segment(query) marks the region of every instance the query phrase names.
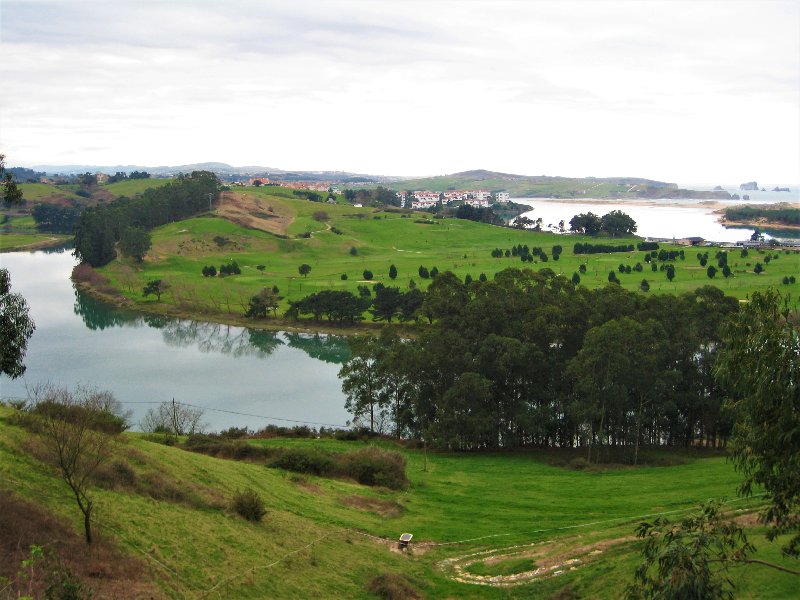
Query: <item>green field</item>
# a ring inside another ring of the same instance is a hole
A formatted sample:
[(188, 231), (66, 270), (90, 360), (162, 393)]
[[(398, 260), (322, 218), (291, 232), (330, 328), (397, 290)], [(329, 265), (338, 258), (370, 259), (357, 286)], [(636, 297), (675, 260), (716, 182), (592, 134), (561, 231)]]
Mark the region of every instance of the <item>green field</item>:
[(139, 195), (148, 189), (161, 187), (173, 180), (169, 178), (148, 178), (144, 179), (130, 179), (108, 184), (100, 185), (99, 188), (112, 194), (116, 197), (122, 196), (133, 197)]
[[(727, 294), (743, 299), (756, 290), (781, 286), (783, 277), (800, 276), (800, 261), (796, 252), (750, 250), (748, 258), (741, 258), (739, 250), (731, 250), (729, 264), (735, 276), (725, 279), (720, 273), (711, 281), (695, 255), (700, 251), (709, 253), (709, 264), (716, 264), (715, 248), (685, 248), (685, 260), (675, 260), (676, 278), (670, 283), (663, 271), (652, 272), (644, 260), (644, 252), (574, 255), (572, 249), (576, 242), (618, 244), (638, 242), (638, 238), (595, 238), (524, 231), (455, 219), (431, 219), (425, 212), (408, 215), (395, 211), (316, 203), (275, 194), (274, 188), (248, 188), (241, 193), (261, 207), (256, 211), (274, 220), (276, 215), (286, 218), (283, 227), (274, 229), (284, 237), (209, 215), (163, 226), (153, 231), (153, 246), (141, 266), (122, 258), (101, 269), (123, 293), (136, 303), (155, 304), (154, 298), (142, 299), (140, 291), (147, 280), (162, 279), (170, 283), (174, 293), (162, 296), (161, 304), (178, 304), (187, 312), (240, 315), (249, 298), (263, 287), (278, 286), (285, 303), (323, 289), (345, 289), (354, 291), (365, 282), (363, 274), (366, 269), (374, 274), (372, 281), (407, 289), (412, 280), (424, 289), (431, 281), (419, 278), (420, 265), (478, 279), (482, 272), (490, 279), (498, 271), (511, 267), (539, 269), (547, 267), (570, 278), (584, 263), (587, 272), (580, 275), (581, 284), (591, 287), (607, 285), (609, 272), (613, 270), (625, 288), (636, 291), (644, 278), (650, 283), (650, 293), (683, 293), (713, 283)], [(516, 257), (491, 258), (493, 248), (508, 249), (517, 244), (542, 247), (551, 259), (546, 262), (523, 263)], [(231, 260), (237, 261), (243, 274), (224, 278), (205, 278), (200, 274), (204, 265), (218, 266)], [(619, 274), (618, 265), (634, 267), (641, 262), (643, 271)], [(564, 250), (559, 261), (552, 260), (552, 246), (562, 245)], [(298, 267), (305, 262), (312, 267), (308, 277), (300, 277)], [(399, 275), (393, 282), (387, 274), (394, 263)], [(757, 261), (766, 267), (760, 275), (752, 272)], [(324, 211), (327, 217), (316, 221), (314, 212)], [(677, 250), (681, 247), (662, 244), (661, 248)], [(296, 236), (311, 233), (308, 239)]]
[[(146, 562), (162, 589), (170, 596), (196, 598), (330, 597), (371, 598), (364, 587), (371, 578), (386, 573), (405, 575), (423, 598), (507, 598), (548, 597), (568, 585), (582, 597), (617, 598), (637, 562), (637, 543), (628, 540), (639, 518), (654, 513), (690, 509), (710, 497), (725, 497), (738, 509), (754, 504), (734, 498), (738, 477), (723, 457), (661, 452), (654, 458), (679, 463), (673, 466), (574, 471), (549, 464), (560, 455), (541, 452), (455, 455), (428, 453), (425, 471), (425, 453), (380, 442), (405, 454), (410, 487), (400, 492), (365, 487), (352, 482), (292, 474), (257, 464), (215, 459), (146, 440), (142, 434), (124, 434), (126, 442), (118, 451), (118, 460), (132, 466), (139, 481), (155, 481), (159, 489), (178, 489), (171, 500), (120, 488), (95, 489), (97, 527), (128, 553)], [(0, 479), (4, 493), (12, 490), (66, 519), (78, 533), (81, 527), (78, 511), (57, 475), (30, 454), (29, 434), (8, 422), (12, 409), (0, 408)], [(616, 544), (588, 556), (576, 568), (561, 575), (506, 588), (459, 583), (444, 560), (463, 561), (468, 554), (492, 550), (467, 570), (476, 574), (506, 575), (529, 569), (530, 561), (522, 555), (534, 543), (569, 553), (603, 540), (618, 540)], [(797, 578), (758, 567), (733, 569), (733, 577), (741, 583), (741, 597), (782, 598), (792, 594)], [(259, 525), (244, 521), (226, 507), (234, 490), (252, 486), (264, 499), (269, 513)], [(251, 443), (274, 445), (317, 446), (336, 451), (362, 447), (364, 442), (278, 439)], [(750, 536), (759, 547), (757, 557), (790, 565), (756, 530)], [(400, 532), (414, 533), (411, 554), (391, 551)]]

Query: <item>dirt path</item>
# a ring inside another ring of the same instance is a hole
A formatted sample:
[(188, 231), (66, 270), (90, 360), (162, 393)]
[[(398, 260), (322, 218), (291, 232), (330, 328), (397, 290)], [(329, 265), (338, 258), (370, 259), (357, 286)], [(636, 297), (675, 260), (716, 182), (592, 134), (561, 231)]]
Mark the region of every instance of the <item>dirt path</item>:
[[(529, 583), (536, 580), (554, 577), (573, 571), (592, 562), (603, 559), (603, 554), (612, 547), (633, 542), (637, 537), (630, 535), (619, 537), (588, 541), (584, 535), (481, 551), (440, 561), (437, 566), (454, 581), (471, 584), (498, 587), (509, 587)], [(535, 568), (525, 571), (503, 575), (482, 575), (471, 572), (470, 567), (480, 564), (484, 572), (492, 570), (486, 567), (498, 566), (498, 571), (504, 561), (518, 561), (528, 558)], [(733, 518), (742, 527), (755, 527), (759, 522), (757, 513), (744, 511)]]
[[(539, 579), (554, 577), (576, 569), (599, 558), (606, 550), (614, 546), (634, 541), (633, 535), (625, 537), (582, 543), (580, 538), (568, 538), (560, 540), (551, 540), (529, 544), (487, 550), (463, 556), (446, 559), (438, 563), (439, 567), (454, 580), (463, 583), (501, 587), (507, 587), (524, 584)], [(480, 563), (486, 566), (498, 565), (504, 561), (528, 559), (537, 567), (531, 570), (505, 575), (480, 575), (470, 572), (470, 566)]]

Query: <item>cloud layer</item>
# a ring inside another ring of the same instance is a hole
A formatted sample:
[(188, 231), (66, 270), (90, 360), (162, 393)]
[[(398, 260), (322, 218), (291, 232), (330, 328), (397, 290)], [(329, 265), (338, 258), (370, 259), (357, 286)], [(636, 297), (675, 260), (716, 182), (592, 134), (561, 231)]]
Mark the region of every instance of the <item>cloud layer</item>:
[(686, 182), (800, 181), (800, 11), (796, 2), (653, 2), (447, 2), (387, 1), (323, 2), (77, 1), (4, 0), (0, 5), (0, 81), (0, 149), (12, 163), (178, 164), (209, 160), (297, 169), (332, 169), (389, 174), (433, 174), (479, 167), (531, 174), (590, 175), (634, 175)]

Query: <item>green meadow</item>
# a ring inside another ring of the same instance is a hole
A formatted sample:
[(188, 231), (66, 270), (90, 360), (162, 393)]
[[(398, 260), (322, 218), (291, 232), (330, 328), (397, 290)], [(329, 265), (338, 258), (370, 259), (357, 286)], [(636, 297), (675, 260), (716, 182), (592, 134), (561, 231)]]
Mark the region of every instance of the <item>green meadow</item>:
[[(323, 289), (344, 289), (356, 292), (358, 285), (381, 283), (406, 289), (413, 284), (425, 289), (431, 280), (419, 277), (419, 266), (478, 279), (482, 273), (491, 279), (497, 271), (508, 268), (549, 268), (570, 278), (584, 265), (587, 272), (580, 274), (580, 284), (592, 287), (607, 285), (609, 272), (613, 270), (624, 288), (636, 291), (644, 278), (650, 283), (650, 293), (683, 293), (711, 283), (728, 294), (743, 300), (754, 291), (782, 285), (783, 277), (800, 276), (798, 253), (773, 250), (751, 250), (746, 258), (737, 250), (730, 250), (728, 261), (734, 276), (725, 279), (720, 271), (711, 280), (697, 258), (698, 252), (709, 252), (709, 265), (716, 264), (715, 248), (684, 248), (686, 260), (675, 260), (675, 278), (670, 283), (664, 271), (653, 272), (642, 251), (583, 255), (573, 254), (574, 243), (637, 244), (638, 238), (595, 238), (518, 230), (456, 219), (434, 219), (425, 213), (405, 214), (399, 211), (318, 203), (294, 198), (284, 190), (248, 188), (234, 193), (254, 202), (263, 224), (236, 223), (216, 215), (203, 216), (163, 226), (152, 232), (153, 245), (142, 265), (121, 258), (100, 269), (126, 297), (138, 304), (155, 305), (155, 298), (143, 299), (140, 292), (147, 280), (160, 279), (169, 283), (174, 293), (162, 296), (161, 305), (180, 304), (190, 312), (241, 314), (243, 302), (264, 287), (278, 286), (286, 307), (289, 301)], [(508, 250), (516, 245), (541, 246), (550, 260), (524, 264), (518, 257), (492, 258), (492, 249)], [(235, 260), (243, 271), (239, 276), (204, 278), (200, 272), (206, 264), (217, 267)], [(302, 263), (312, 266), (307, 278), (300, 276), (297, 269)], [(553, 245), (564, 247), (559, 260), (553, 260)], [(394, 281), (389, 278), (389, 267), (395, 264), (398, 274)], [(758, 275), (753, 270), (759, 261), (765, 269)], [(680, 250), (679, 246), (661, 244), (661, 249)], [(620, 273), (619, 266), (631, 267), (631, 273)], [(374, 275), (368, 282), (363, 275), (366, 270)], [(260, 230), (265, 222), (272, 232)], [(643, 271), (634, 270), (638, 262)]]
[[(96, 523), (102, 536), (145, 563), (166, 596), (190, 598), (336, 597), (373, 598), (365, 586), (378, 575), (400, 576), (425, 598), (508, 598), (549, 597), (568, 587), (582, 597), (617, 598), (638, 562), (638, 544), (632, 538), (636, 523), (649, 514), (667, 512), (676, 518), (710, 497), (729, 499), (731, 511), (756, 507), (758, 500), (738, 500), (734, 494), (739, 478), (723, 456), (661, 451), (651, 457), (654, 462), (672, 465), (578, 471), (555, 465), (566, 457), (553, 452), (451, 455), (407, 449), (388, 442), (375, 442), (404, 454), (410, 486), (402, 491), (366, 487), (349, 481), (294, 474), (252, 463), (212, 458), (152, 441), (142, 434), (125, 434), (114, 464), (124, 463), (144, 487), (138, 492), (112, 482), (92, 490), (97, 503)], [(9, 423), (13, 410), (0, 407), (0, 481), (4, 490), (30, 499), (81, 531), (80, 514), (56, 473), (39, 460), (29, 433)], [(471, 554), (484, 553), (466, 569), (477, 575), (508, 575), (528, 570), (539, 558), (526, 556), (526, 548), (557, 548), (561, 558), (582, 555), (581, 563), (559, 575), (505, 588), (454, 581), (452, 566)], [(737, 567), (731, 572), (741, 587), (741, 597), (778, 598), (790, 596), (797, 578), (760, 567)], [(227, 507), (233, 492), (248, 487), (255, 489), (265, 502), (268, 513), (261, 523), (246, 522)], [(250, 441), (254, 444), (315, 447), (337, 452), (363, 447), (367, 442), (277, 439)], [(749, 533), (759, 549), (756, 557), (791, 566), (791, 561), (781, 558), (776, 543), (767, 543), (758, 528)], [(414, 533), (410, 552), (399, 553), (394, 542), (402, 532)], [(584, 557), (586, 547), (604, 548)]]

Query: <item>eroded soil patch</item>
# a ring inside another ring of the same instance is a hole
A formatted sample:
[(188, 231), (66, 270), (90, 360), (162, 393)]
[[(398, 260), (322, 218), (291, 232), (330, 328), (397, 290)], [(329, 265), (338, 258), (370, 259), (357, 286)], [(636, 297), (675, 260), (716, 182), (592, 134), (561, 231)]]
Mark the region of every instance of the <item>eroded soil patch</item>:
[(256, 229), (275, 234), (285, 235), (290, 224), (294, 221), (295, 215), (290, 209), (266, 199), (237, 192), (224, 192), (221, 196), (217, 214), (243, 227)]

